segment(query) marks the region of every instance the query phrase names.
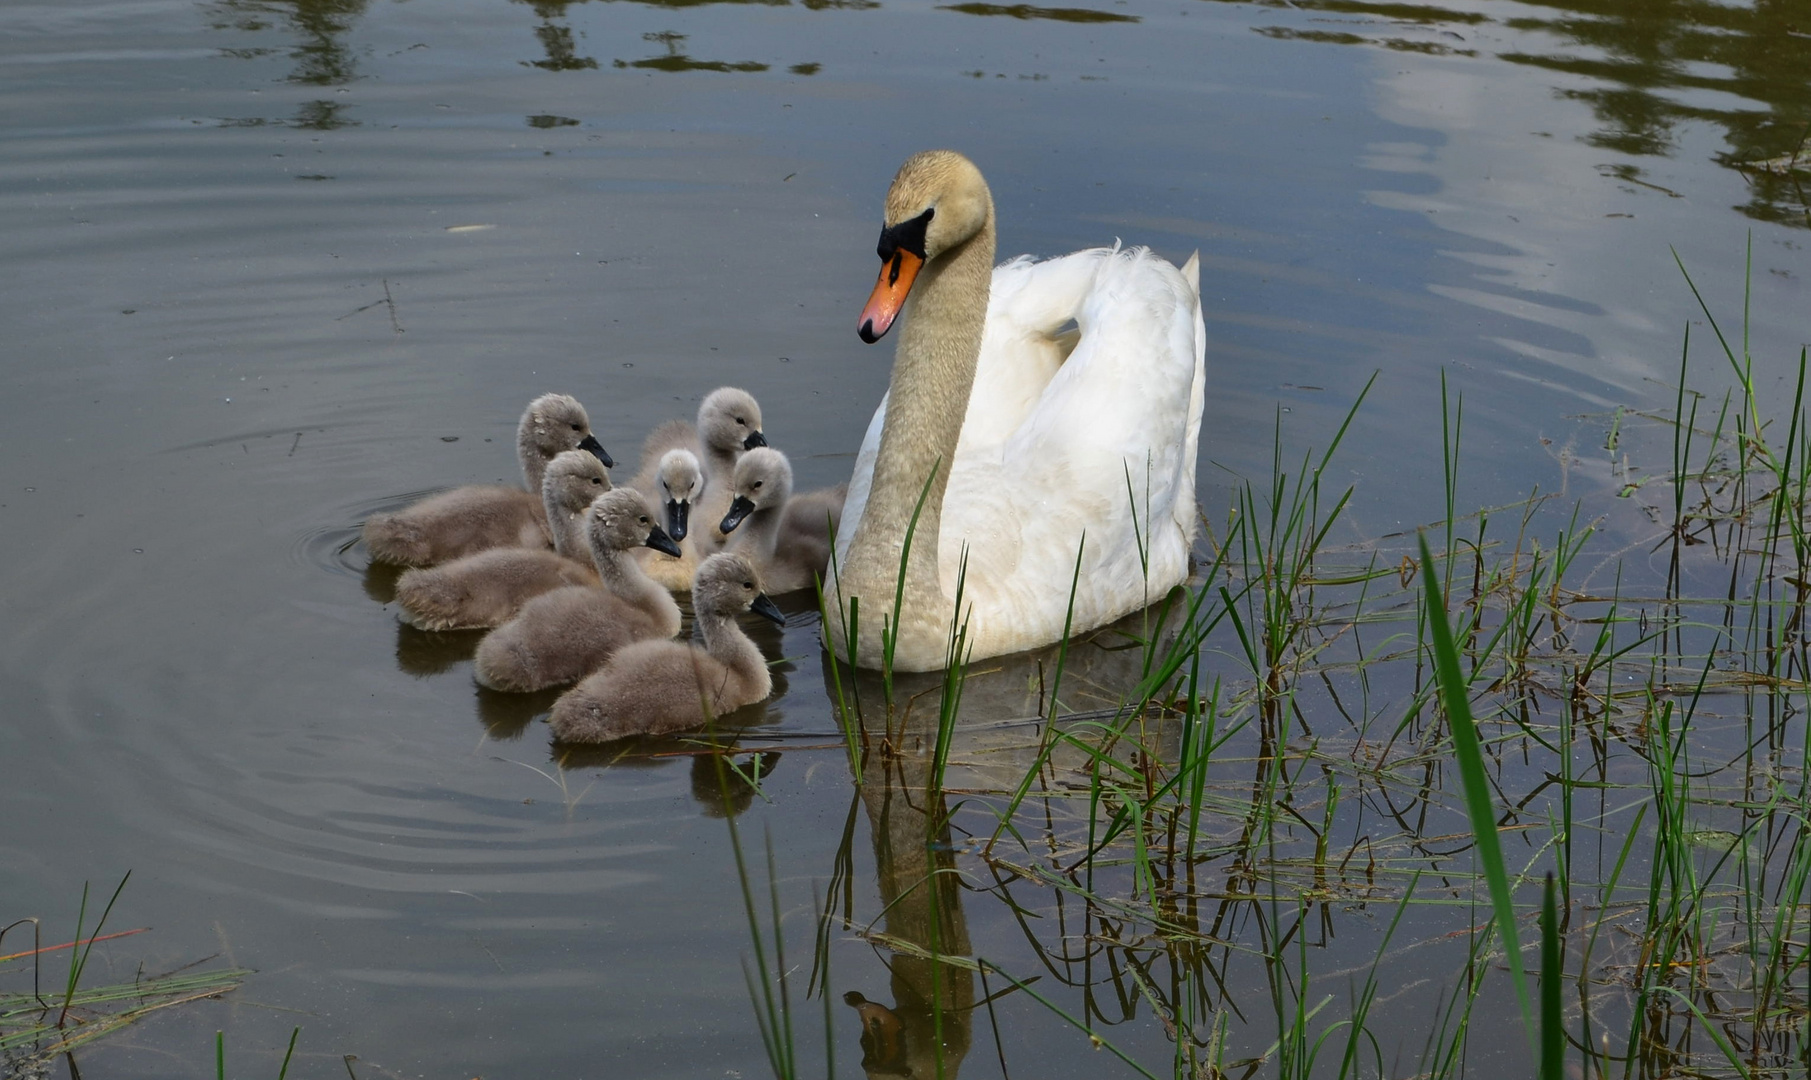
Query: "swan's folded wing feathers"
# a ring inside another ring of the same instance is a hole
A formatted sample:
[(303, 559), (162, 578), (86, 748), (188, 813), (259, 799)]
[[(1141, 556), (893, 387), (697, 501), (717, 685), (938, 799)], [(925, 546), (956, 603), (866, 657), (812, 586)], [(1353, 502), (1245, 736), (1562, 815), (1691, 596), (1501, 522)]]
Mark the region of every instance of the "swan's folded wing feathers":
[(1176, 268), (1139, 248), (1106, 259), (1079, 316), (1083, 337), (1024, 425), (1002, 448), (1002, 488), (1020, 495), (1025, 532), (1019, 574), (1034, 581), (1069, 580), (1082, 532), (1088, 536), (1077, 594), (1077, 615), (1094, 620), (1119, 615), (1127, 596), (1159, 595), (1186, 574), (1187, 540), (1174, 525), (1178, 516), (1193, 517), (1190, 432), (1197, 367), (1196, 296)]

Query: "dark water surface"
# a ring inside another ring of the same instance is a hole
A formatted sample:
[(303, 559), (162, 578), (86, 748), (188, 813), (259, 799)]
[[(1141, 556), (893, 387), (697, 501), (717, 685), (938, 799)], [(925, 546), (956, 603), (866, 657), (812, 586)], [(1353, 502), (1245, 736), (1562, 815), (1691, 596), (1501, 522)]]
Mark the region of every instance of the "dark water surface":
[[(551, 389), (579, 395), (608, 449), (630, 462), (645, 430), (724, 382), (751, 389), (806, 488), (844, 480), (892, 356), (855, 339), (885, 184), (907, 153), (939, 145), (964, 150), (987, 172), (1000, 212), (1001, 253), (1052, 254), (1123, 238), (1180, 260), (1199, 247), (1211, 352), (1201, 468), (1203, 512), (1224, 520), (1235, 477), (1266, 477), (1278, 415), (1289, 447), (1322, 446), (1366, 379), (1381, 374), (1335, 467), (1358, 490), (1342, 542), (1391, 532), (1440, 516), (1440, 370), (1466, 395), (1466, 506), (1565, 488), (1634, 536), (1642, 526), (1590, 412), (1671, 405), (1681, 331), (1697, 314), (1668, 246), (1737, 325), (1750, 234), (1757, 382), (1786, 390), (1807, 327), (1811, 173), (1794, 167), (1811, 122), (1811, 9), (1802, 4), (1228, 3), (1090, 0), (1079, 8), (857, 0), (758, 3), (457, 0), (122, 0), (0, 6), (0, 277), (6, 281), (0, 366), (0, 920), (42, 914), (64, 941), (83, 884), (134, 872), (115, 921), (156, 930), (95, 951), (108, 982), (220, 952), (260, 973), (224, 1003), (173, 1012), (86, 1053), (88, 1075), (195, 1075), (224, 1027), (234, 1068), (273, 1074), (291, 1026), (302, 1025), (301, 1075), (332, 1075), (350, 1052), (381, 1076), (754, 1076), (765, 1070), (739, 966), (748, 936), (713, 780), (685, 754), (560, 769), (537, 716), (549, 703), (480, 693), (469, 678), (470, 639), (400, 629), (354, 538), (364, 516), (445, 484), (512, 477), (512, 426), (526, 399)], [(740, 818), (745, 837), (771, 829), (798, 956), (808, 954), (811, 884), (827, 880), (848, 827), (857, 911), (872, 919), (912, 870), (870, 835), (881, 795), (857, 801), (845, 761), (836, 740), (810, 612), (761, 645), (789, 662), (746, 735), (790, 748)], [(1110, 1061), (1043, 1009), (1014, 1002), (1000, 1013), (1000, 1052), (1031, 1076), (1100, 1076)], [(1024, 971), (1037, 967), (1009, 908), (983, 897), (958, 914), (973, 947)], [(885, 952), (839, 937), (833, 985), (892, 1002)], [(1164, 1030), (1137, 1001), (1111, 1009), (1117, 1044), (1165, 1062)], [(1365, 923), (1325, 944), (1328, 970), (1366, 962), (1379, 928)], [(981, 1020), (961, 1030), (963, 1073), (993, 1075), (992, 1033)], [(838, 1064), (856, 1072), (858, 1017), (835, 1006)], [(1046, 977), (1043, 988), (1079, 1013), (1082, 995)]]

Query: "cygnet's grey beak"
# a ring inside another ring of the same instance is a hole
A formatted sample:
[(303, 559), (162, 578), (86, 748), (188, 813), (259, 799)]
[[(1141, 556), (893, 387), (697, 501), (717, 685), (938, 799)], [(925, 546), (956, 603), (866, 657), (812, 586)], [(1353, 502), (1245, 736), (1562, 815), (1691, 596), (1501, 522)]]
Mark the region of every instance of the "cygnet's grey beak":
[(594, 435), (588, 434), (578, 443), (578, 448), (591, 452), (607, 468), (614, 468), (615, 462), (599, 442)]
[(783, 627), (786, 623), (785, 616), (775, 604), (763, 593), (757, 595), (751, 606), (751, 611)]
[(682, 556), (682, 551), (670, 536), (658, 525), (654, 525), (649, 536), (644, 543), (648, 547), (673, 557), (677, 558)]
[(765, 447), (769, 445), (762, 432), (758, 430), (751, 432), (746, 438), (743, 445), (745, 450), (751, 450), (758, 447)]
[(687, 536), (690, 502), (670, 498), (667, 503), (667, 530), (672, 540), (677, 541), (683, 540)]
[(721, 532), (726, 535), (734, 531), (745, 518), (756, 509), (755, 504), (746, 497), (738, 495), (733, 501), (726, 516), (722, 520), (719, 527)]

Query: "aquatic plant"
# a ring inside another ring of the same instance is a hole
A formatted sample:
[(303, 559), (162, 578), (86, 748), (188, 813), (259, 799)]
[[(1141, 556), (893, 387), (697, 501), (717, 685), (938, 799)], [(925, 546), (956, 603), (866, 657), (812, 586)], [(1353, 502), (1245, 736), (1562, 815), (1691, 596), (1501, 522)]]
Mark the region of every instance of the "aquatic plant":
[[(813, 991), (828, 1001), (827, 950), (840, 933), (870, 942), (893, 966), (907, 1056), (923, 1075), (954, 1075), (983, 1006), (1004, 1068), (1001, 1016), (1046, 1014), (1142, 1076), (1450, 1076), (1510, 1061), (1541, 1077), (1800, 1076), (1808, 1062), (1811, 848), (1811, 648), (1806, 642), (1811, 474), (1801, 351), (1791, 409), (1775, 417), (1757, 390), (1747, 333), (1729, 336), (1698, 298), (1733, 380), (1707, 428), (1689, 379), (1688, 336), (1671, 414), (1619, 410), (1606, 418), (1606, 497), (1567, 506), (1537, 490), (1512, 505), (1461, 512), (1463, 403), (1442, 381), (1443, 512), (1420, 530), (1345, 545), (1330, 542), (1355, 493), (1328, 489), (1329, 464), (1364, 395), (1323, 450), (1287, 456), (1280, 413), (1268, 482), (1241, 484), (1223, 529), (1206, 528), (1197, 574), (1135, 624), (1061, 646), (1036, 661), (1036, 711), (1011, 717), (962, 711), (979, 673), (963, 663), (963, 625), (951, 623), (948, 672), (909, 683), (824, 662), (856, 789), (817, 923)], [(882, 868), (881, 911), (859, 914), (849, 881), (858, 812), (866, 807)], [(1111, 704), (1083, 709), (1074, 661), (1082, 648), (1135, 660)], [(1643, 520), (1658, 560), (1651, 582), (1624, 564)], [(992, 922), (1021, 932), (971, 949), (966, 926), (992, 903)], [(822, 589), (827, 632), (847, 632), (833, 575)], [(1379, 1003), (1407, 992), (1418, 1007), (1379, 1024)], [(1655, 476), (1639, 476), (1630, 454), (1662, 458)], [(1409, 967), (1448, 972), (1437, 987), (1412, 980)], [(1377, 938), (1357, 967), (1342, 957), (1369, 934)], [(1166, 1062), (1147, 1056), (1153, 1030), (1169, 1044)]]

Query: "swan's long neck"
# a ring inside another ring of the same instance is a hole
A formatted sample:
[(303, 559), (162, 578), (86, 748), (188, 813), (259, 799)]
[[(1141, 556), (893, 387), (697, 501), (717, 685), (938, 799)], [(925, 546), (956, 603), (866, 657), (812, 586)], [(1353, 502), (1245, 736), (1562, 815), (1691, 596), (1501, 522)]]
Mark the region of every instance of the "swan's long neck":
[(714, 490), (718, 492), (733, 491), (736, 467), (742, 451), (738, 449), (720, 449), (700, 439), (700, 446), (704, 459), (705, 490)]
[(861, 658), (864, 667), (878, 656), (881, 616), (892, 611), (902, 551), (915, 508), (923, 494), (906, 566), (903, 617), (892, 619), (904, 632), (948, 630), (953, 600), (943, 592), (939, 574), (938, 542), (943, 499), (966, 412), (982, 342), (995, 248), (995, 233), (991, 206), (980, 231), (922, 268), (902, 317), (885, 418), (868, 500), (838, 574), (843, 599), (860, 596)]
[(550, 498), (543, 501), (552, 533), (556, 553), (583, 563), (587, 552), (587, 542), (585, 536), (585, 521), (583, 512), (574, 512), (561, 505), (557, 500)]
[(678, 627), (678, 609), (667, 590), (653, 581), (641, 568), (639, 563), (630, 552), (598, 544), (592, 544), (592, 556), (598, 570), (601, 586), (607, 591), (630, 605), (653, 614), (663, 613), (666, 609), (671, 608), (674, 633)]
[(771, 690), (771, 677), (764, 658), (757, 647), (731, 616), (718, 613), (699, 613), (696, 622), (706, 652), (725, 665), (736, 678), (748, 681), (752, 697), (765, 697)]
[(739, 552), (752, 559), (758, 567), (766, 567), (774, 557), (777, 545), (779, 528), (784, 507), (780, 505), (764, 507), (753, 511), (732, 536), (725, 550)]
[(534, 432), (529, 422), (525, 420), (519, 427), (517, 445), (519, 461), (527, 491), (540, 493), (549, 458), (545, 457), (535, 441)]

